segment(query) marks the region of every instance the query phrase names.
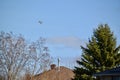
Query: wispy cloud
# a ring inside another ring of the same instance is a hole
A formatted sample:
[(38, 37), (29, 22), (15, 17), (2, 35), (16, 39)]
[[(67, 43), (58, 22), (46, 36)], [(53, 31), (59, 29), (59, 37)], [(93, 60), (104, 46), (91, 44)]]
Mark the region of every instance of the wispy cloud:
[(85, 41), (77, 37), (69, 36), (65, 37), (55, 37), (49, 38), (48, 37), (47, 42), (54, 45), (60, 45), (66, 47), (75, 48), (79, 48), (79, 50), (81, 45), (84, 46), (85, 46)]

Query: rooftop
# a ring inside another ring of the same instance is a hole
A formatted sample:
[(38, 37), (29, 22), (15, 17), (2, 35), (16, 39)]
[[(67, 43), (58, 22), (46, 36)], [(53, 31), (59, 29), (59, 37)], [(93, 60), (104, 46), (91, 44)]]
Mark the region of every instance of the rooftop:
[(106, 70), (102, 72), (99, 72), (93, 75), (97, 76), (112, 76), (110, 75), (114, 76), (119, 75), (120, 77), (120, 67), (118, 67), (108, 70)]
[(72, 80), (70, 79), (74, 77), (74, 74), (72, 70), (63, 66), (59, 66), (61, 67), (57, 67), (53, 69), (49, 70), (37, 75), (35, 75), (35, 78), (38, 80)]

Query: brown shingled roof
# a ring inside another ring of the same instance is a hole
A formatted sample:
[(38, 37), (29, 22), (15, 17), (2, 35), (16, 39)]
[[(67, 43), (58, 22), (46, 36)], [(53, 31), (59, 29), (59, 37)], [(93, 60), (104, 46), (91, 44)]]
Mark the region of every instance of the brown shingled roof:
[(38, 80), (72, 80), (70, 79), (74, 77), (74, 74), (72, 70), (68, 68), (62, 66), (61, 66), (59, 71), (58, 68), (58, 67), (48, 71), (42, 73), (35, 76), (35, 79)]

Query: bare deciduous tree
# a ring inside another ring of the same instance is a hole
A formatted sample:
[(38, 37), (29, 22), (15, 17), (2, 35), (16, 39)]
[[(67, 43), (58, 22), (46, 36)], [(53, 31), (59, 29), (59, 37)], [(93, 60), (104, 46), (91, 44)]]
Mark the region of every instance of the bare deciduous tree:
[(0, 75), (1, 73), (3, 77), (4, 76), (6, 80), (16, 80), (17, 76), (21, 71), (26, 64), (28, 59), (28, 55), (26, 51), (26, 46), (25, 39), (21, 36), (15, 37), (17, 36), (15, 36), (11, 33), (7, 33), (1, 32), (0, 35)]
[(48, 52), (48, 47), (45, 46), (45, 40), (44, 38), (40, 38), (37, 42), (33, 42), (29, 44), (28, 43), (27, 45), (25, 40), (21, 35), (17, 36), (13, 35), (13, 33), (9, 33), (1, 32), (0, 35), (0, 76), (6, 80), (18, 80), (18, 76), (19, 78), (20, 74), (27, 73), (25, 74), (30, 74), (31, 77), (29, 78), (32, 80), (33, 76), (45, 70), (46, 69), (47, 69), (51, 62), (51, 57)]
[(37, 42), (33, 42), (33, 43), (29, 45), (29, 51), (30, 57), (29, 55), (30, 58), (27, 66), (25, 67), (27, 67), (26, 71), (27, 77), (29, 73), (29, 78), (30, 76), (29, 80), (34, 80), (34, 75), (38, 74), (46, 70), (47, 70), (50, 65), (52, 61), (52, 59), (49, 53), (48, 54), (48, 50), (49, 52), (48, 47), (45, 46), (45, 39), (43, 38), (39, 38), (41, 39), (37, 40)]

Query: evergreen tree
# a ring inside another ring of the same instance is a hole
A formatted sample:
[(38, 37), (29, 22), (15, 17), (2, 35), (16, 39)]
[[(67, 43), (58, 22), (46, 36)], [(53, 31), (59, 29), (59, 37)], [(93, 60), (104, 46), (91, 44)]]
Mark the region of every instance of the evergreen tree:
[(91, 38), (90, 40), (89, 38), (89, 43), (85, 45), (87, 46), (85, 47), (81, 46), (82, 51), (82, 55), (81, 60), (78, 60), (77, 62), (79, 65), (79, 67), (75, 67), (74, 71), (75, 75), (74, 79), (72, 80), (95, 80), (95, 79), (92, 75), (97, 72), (103, 71), (120, 65), (120, 56), (119, 49), (120, 51), (120, 46), (116, 47), (116, 39), (110, 29), (108, 25), (106, 24), (104, 25), (99, 25), (97, 29), (94, 30), (93, 35)]

